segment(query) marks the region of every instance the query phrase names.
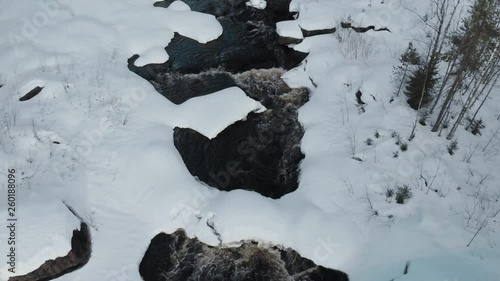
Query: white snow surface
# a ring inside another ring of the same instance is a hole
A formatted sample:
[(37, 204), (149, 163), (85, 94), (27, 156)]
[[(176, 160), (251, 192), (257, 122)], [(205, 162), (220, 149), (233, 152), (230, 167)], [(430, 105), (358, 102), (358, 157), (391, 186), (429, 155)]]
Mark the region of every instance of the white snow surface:
[(303, 35), (299, 25), (297, 21), (295, 20), (290, 20), (286, 21), (279, 22), (278, 21), (276, 30), (279, 35), (283, 37), (288, 37), (300, 39), (303, 39)]
[(210, 139), (214, 138), (227, 127), (236, 121), (245, 119), (249, 112), (262, 112), (266, 110), (259, 102), (249, 98), (239, 87), (232, 87), (209, 95), (192, 98), (185, 102), (180, 107), (180, 112), (176, 113), (174, 117), (176, 126), (182, 128), (192, 128)]
[(172, 2), (168, 7), (168, 9), (175, 11), (189, 11), (191, 10), (189, 6), (182, 1), (177, 0), (177, 1)]
[[(168, 60), (168, 55), (161, 52), (176, 32), (204, 43), (219, 37), (222, 30), (215, 17), (183, 9), (165, 9), (152, 7), (155, 0), (49, 0), (37, 1), (0, 1), (0, 90), (0, 180), (6, 182), (7, 168), (15, 168), (18, 179), (18, 274), (30, 272), (46, 259), (66, 255), (70, 248), (70, 236), (79, 223), (61, 202), (65, 202), (91, 225), (93, 252), (89, 264), (57, 279), (64, 281), (140, 281), (138, 266), (151, 238), (162, 231), (169, 233), (183, 227), (190, 236), (212, 245), (219, 243), (205, 221), (212, 220), (225, 244), (232, 245), (243, 239), (252, 239), (292, 247), (318, 264), (348, 272), (352, 281), (397, 280), (464, 280), (499, 281), (500, 241), (498, 219), (478, 235), (470, 247), (465, 247), (476, 231), (475, 220), (467, 227), (466, 208), (475, 205), (474, 196), (478, 190), (498, 194), (499, 138), (493, 138), (496, 148), (485, 153), (474, 153), (469, 162), (465, 161), (476, 146), (483, 149), (498, 127), (499, 95), (495, 95), (481, 116), (487, 125), (482, 136), (474, 136), (461, 128), (457, 134), (460, 149), (453, 157), (447, 153), (448, 141), (420, 125), (407, 151), (394, 158), (393, 153), (399, 149), (391, 135), (394, 130), (406, 141), (415, 116), (402, 95), (390, 103), (394, 90), (390, 82), (390, 74), (399, 54), (418, 31), (419, 21), (405, 6), (421, 12), (429, 7), (429, 1), (396, 1), (294, 0), (290, 9), (300, 12), (297, 24), (307, 29), (332, 27), (350, 15), (354, 23), (389, 27), (392, 33), (363, 33), (373, 52), (361, 57), (345, 56), (346, 47), (332, 34), (307, 38), (295, 49), (311, 52), (306, 62), (284, 75), (290, 86), (312, 86), (309, 77), (317, 84), (308, 103), (299, 110), (299, 119), (306, 130), (301, 147), (306, 156), (302, 163), (299, 189), (276, 201), (249, 191), (220, 192), (199, 182), (189, 173), (173, 143), (173, 127), (180, 126), (195, 128), (210, 138), (251, 111), (263, 109), (260, 105), (243, 96), (240, 90), (231, 89), (175, 105), (156, 92), (152, 85), (127, 69), (126, 60), (135, 53), (142, 56), (137, 65)], [(411, 187), (414, 196), (403, 206), (385, 198), (386, 189), (405, 184)], [(46, 86), (40, 94), (29, 101), (19, 102), (19, 98), (35, 86)], [(362, 91), (367, 111), (359, 115), (354, 96), (358, 89)], [(7, 228), (0, 226), (0, 252), (5, 259)], [(436, 178), (429, 193), (421, 177)], [(2, 261), (0, 280), (10, 277)], [(355, 144), (354, 155), (364, 162), (352, 161), (351, 144)], [(379, 215), (372, 217), (367, 197)], [(5, 217), (6, 200), (1, 199), (0, 208)], [(8, 193), (3, 183), (0, 187), (1, 198)], [(410, 265), (408, 275), (402, 275), (407, 261)], [(363, 144), (367, 138), (373, 138), (373, 146)]]
[(254, 7), (258, 9), (265, 9), (267, 5), (267, 2), (264, 0), (251, 0), (247, 2), (248, 7), (249, 6)]

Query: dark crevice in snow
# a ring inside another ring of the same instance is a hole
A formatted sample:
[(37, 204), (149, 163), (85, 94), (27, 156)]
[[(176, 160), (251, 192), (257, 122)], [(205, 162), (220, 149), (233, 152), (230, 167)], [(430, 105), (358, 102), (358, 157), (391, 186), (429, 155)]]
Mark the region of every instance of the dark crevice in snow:
[(376, 32), (383, 31), (392, 32), (386, 27), (378, 28), (378, 29), (374, 27), (376, 26), (371, 25), (366, 27), (358, 27), (352, 26), (352, 24), (348, 22), (341, 22), (341, 27), (344, 28), (350, 28), (356, 32), (361, 33), (365, 33), (370, 30), (372, 30)]
[(22, 97), (18, 100), (22, 101), (26, 101), (31, 99), (40, 93), (44, 88), (44, 87), (37, 86)]
[[(344, 29), (351, 29), (358, 33), (365, 33), (371, 30), (378, 32), (381, 31), (385, 31), (392, 32), (386, 27), (376, 29), (375, 26), (371, 25), (366, 27), (358, 27), (352, 26), (352, 24), (348, 22), (341, 22), (340, 27)], [(307, 30), (301, 27), (300, 27), (302, 34), (304, 38), (321, 35), (333, 34), (337, 31), (336, 27), (321, 29), (311, 30)], [(279, 41), (282, 45), (283, 44), (289, 45), (302, 43), (301, 42), (305, 39), (301, 38), (297, 38), (282, 36), (280, 36)]]
[(215, 221), (214, 223), (213, 218), (208, 218), (206, 221), (207, 226), (212, 230), (212, 232), (217, 238), (219, 242), (219, 244), (220, 246), (223, 242), (221, 234), (218, 232), (215, 226)]
[(277, 246), (265, 247), (254, 241), (243, 241), (239, 247), (214, 247), (206, 245), (195, 238), (188, 238), (183, 230), (178, 230), (171, 234), (161, 233), (153, 238), (139, 266), (139, 271), (144, 281), (193, 281), (197, 280), (210, 281), (335, 281), (349, 281), (348, 275), (343, 272), (318, 266), (310, 260), (300, 256), (297, 252), (289, 248), (285, 249)]
[(359, 90), (358, 90), (355, 95), (356, 95), (357, 103), (359, 105), (365, 105), (366, 103), (362, 101), (362, 92)]

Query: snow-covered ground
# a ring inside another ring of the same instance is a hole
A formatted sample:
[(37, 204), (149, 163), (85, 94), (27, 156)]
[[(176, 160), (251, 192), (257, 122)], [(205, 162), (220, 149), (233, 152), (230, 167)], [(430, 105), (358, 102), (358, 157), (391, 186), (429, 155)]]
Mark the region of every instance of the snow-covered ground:
[[(390, 102), (394, 90), (389, 80), (392, 67), (409, 40), (419, 35), (419, 20), (409, 8), (424, 12), (430, 1), (373, 1), (327, 0), (295, 0), (290, 9), (301, 12), (298, 19), (285, 25), (293, 35), (297, 25), (306, 29), (329, 28), (349, 17), (359, 26), (387, 27), (392, 31), (351, 35), (340, 29), (336, 35), (324, 35), (307, 38), (295, 49), (310, 52), (306, 62), (284, 75), (289, 85), (312, 87), (309, 77), (318, 85), (308, 103), (299, 110), (299, 119), (305, 128), (302, 149), (306, 156), (301, 165), (301, 180), (298, 190), (276, 201), (248, 191), (221, 192), (205, 186), (190, 175), (173, 143), (173, 127), (191, 127), (210, 137), (262, 106), (234, 88), (176, 105), (157, 93), (152, 85), (127, 69), (127, 59), (136, 53), (142, 57), (135, 64), (161, 63), (169, 59), (164, 49), (176, 32), (204, 43), (219, 37), (223, 29), (213, 16), (191, 11), (180, 3), (169, 9), (153, 8), (154, 0), (74, 0), (0, 1), (0, 99), (0, 160), (0, 180), (6, 182), (7, 168), (15, 168), (18, 178), (18, 275), (34, 270), (46, 259), (64, 255), (69, 251), (71, 232), (79, 224), (62, 202), (69, 205), (92, 226), (93, 255), (86, 266), (57, 280), (140, 281), (138, 265), (151, 238), (161, 231), (172, 232), (179, 228), (207, 243), (217, 245), (219, 241), (205, 221), (211, 221), (227, 245), (243, 239), (253, 239), (292, 247), (318, 264), (345, 271), (353, 281), (394, 280), (463, 280), (498, 281), (500, 274), (500, 240), (498, 219), (481, 232), (469, 247), (465, 247), (475, 233), (479, 210), (466, 225), (472, 208), (499, 208), (500, 138), (493, 138), (494, 149), (482, 151), (499, 125), (499, 94), (481, 113), (486, 126), (481, 137), (459, 129), (459, 149), (453, 157), (447, 153), (448, 141), (419, 124), (415, 138), (396, 159), (392, 155), (399, 149), (391, 135), (396, 131), (406, 142), (416, 115), (401, 95)], [(403, 206), (385, 197), (386, 189), (404, 185), (411, 187), (414, 196)], [(23, 103), (18, 100), (35, 86), (45, 87), (39, 95)], [(354, 92), (362, 90), (366, 113), (361, 114), (355, 104)], [(0, 251), (5, 257), (7, 229), (0, 226)], [(354, 52), (348, 40), (360, 40), (366, 48)], [(0, 281), (8, 278), (6, 262), (0, 262)], [(491, 199), (487, 207), (476, 198), (478, 193)], [(433, 179), (432, 190), (428, 190), (422, 178)], [(6, 184), (0, 186), (1, 198), (7, 195)], [(0, 209), (5, 214), (7, 200), (1, 199)], [(402, 275), (408, 261), (410, 265), (408, 275)], [(252, 1), (252, 5), (265, 5), (265, 1)], [(368, 138), (373, 139), (373, 146), (363, 143)], [(364, 162), (352, 160), (353, 154)]]

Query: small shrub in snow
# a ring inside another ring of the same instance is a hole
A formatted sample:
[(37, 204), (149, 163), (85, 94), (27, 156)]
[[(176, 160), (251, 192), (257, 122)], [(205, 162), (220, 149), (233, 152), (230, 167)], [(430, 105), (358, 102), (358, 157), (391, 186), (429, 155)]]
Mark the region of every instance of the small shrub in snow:
[(398, 158), (399, 156), (399, 151), (395, 151), (394, 153), (393, 151), (393, 158)]
[(423, 125), (421, 126), (426, 126), (427, 124), (427, 120), (429, 116), (429, 112), (427, 111), (422, 111), (420, 115), (419, 124)]
[(403, 204), (413, 196), (413, 195), (408, 185), (398, 186), (396, 193), (395, 192), (396, 198), (396, 203), (401, 204)]
[(365, 141), (365, 144), (369, 146), (373, 145), (373, 140), (371, 138), (367, 138)]
[(481, 129), (484, 129), (485, 127), (484, 123), (482, 119), (477, 119), (479, 120), (469, 120), (470, 126), (469, 128), (472, 134), (475, 135), (481, 135)]
[(380, 134), (377, 129), (374, 134), (375, 139), (376, 138), (380, 138)]
[(403, 152), (406, 151), (407, 151), (408, 147), (408, 144), (406, 142), (402, 142), (401, 144), (400, 142), (400, 147)]
[(450, 155), (454, 155), (454, 154), (458, 148), (458, 142), (457, 140), (453, 140), (448, 146), (448, 151)]
[(373, 57), (375, 53), (375, 50), (373, 46), (374, 39), (365, 36), (356, 32), (349, 28), (338, 28), (335, 34), (340, 46), (340, 51), (344, 57), (350, 60), (361, 59), (365, 59)]
[(396, 139), (395, 145), (398, 145), (398, 147), (401, 143), (401, 138), (399, 134), (395, 131), (394, 130), (391, 134), (391, 137)]
[(390, 202), (392, 198), (394, 195), (394, 189), (392, 188), (387, 188), (385, 193), (386, 199), (386, 201)]

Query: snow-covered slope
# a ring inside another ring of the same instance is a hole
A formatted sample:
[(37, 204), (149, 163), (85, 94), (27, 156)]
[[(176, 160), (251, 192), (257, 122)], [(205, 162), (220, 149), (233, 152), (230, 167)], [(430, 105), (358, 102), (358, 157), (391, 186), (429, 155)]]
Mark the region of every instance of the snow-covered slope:
[[(468, 214), (474, 206), (480, 207), (476, 193), (493, 198), (487, 208), (498, 208), (500, 158), (498, 148), (482, 151), (498, 126), (499, 101), (497, 94), (482, 117), (487, 126), (479, 137), (462, 130), (458, 134), (460, 148), (454, 157), (447, 153), (448, 141), (420, 125), (406, 152), (401, 152), (392, 135), (394, 131), (406, 142), (416, 115), (401, 96), (390, 102), (393, 95), (390, 74), (399, 54), (418, 33), (419, 20), (411, 10), (425, 11), (429, 1), (395, 1), (303, 0), (292, 1), (291, 10), (301, 11), (297, 20), (286, 24), (292, 34), (299, 36), (297, 26), (314, 29), (332, 27), (349, 17), (360, 26), (388, 27), (392, 32), (353, 34), (341, 29), (335, 34), (305, 38), (295, 49), (311, 52), (306, 62), (284, 75), (290, 86), (307, 86), (313, 89), (310, 101), (299, 110), (299, 119), (306, 130), (301, 149), (307, 157), (301, 162), (300, 188), (276, 201), (248, 191), (220, 192), (191, 177), (173, 143), (173, 128), (177, 126), (197, 129), (209, 138), (262, 106), (235, 89), (193, 99), (181, 105), (175, 105), (156, 92), (150, 84), (127, 69), (127, 59), (136, 53), (141, 56), (136, 65), (165, 62), (169, 56), (164, 50), (175, 32), (204, 43), (219, 37), (223, 30), (213, 16), (190, 11), (180, 3), (169, 9), (153, 8), (153, 0), (32, 1), (0, 1), (0, 99), (0, 160), (0, 180), (6, 182), (7, 168), (18, 170), (19, 246), (18, 274), (26, 273), (38, 267), (44, 259), (65, 255), (69, 251), (71, 231), (79, 225), (61, 202), (70, 205), (92, 228), (93, 254), (86, 266), (57, 280), (141, 281), (137, 268), (151, 238), (162, 231), (170, 233), (179, 228), (207, 243), (216, 245), (220, 242), (205, 222), (210, 221), (228, 245), (243, 239), (253, 239), (292, 247), (318, 264), (347, 272), (354, 281), (393, 280), (500, 280), (499, 219), (479, 234), (470, 247), (465, 247), (478, 229), (473, 226), (483, 217), (475, 215), (467, 226)], [(413, 196), (406, 204), (398, 204), (385, 197), (386, 189), (406, 185), (411, 188)], [(45, 87), (39, 95), (23, 103), (18, 100), (35, 86)], [(364, 114), (356, 105), (355, 92), (363, 92)], [(356, 52), (348, 40), (359, 40), (364, 47)], [(0, 280), (7, 280), (7, 266), (2, 261)], [(6, 252), (7, 243), (1, 238), (0, 253)], [(8, 193), (3, 183), (0, 187), (1, 199)], [(0, 209), (5, 215), (6, 201), (0, 200)], [(0, 226), (0, 237), (7, 237), (6, 228)], [(432, 180), (432, 190), (426, 186), (423, 178)], [(408, 261), (410, 265), (408, 275), (402, 275)], [(369, 138), (373, 139), (373, 146), (363, 143)], [(492, 138), (497, 148), (500, 139)], [(310, 77), (319, 87), (313, 88)]]

